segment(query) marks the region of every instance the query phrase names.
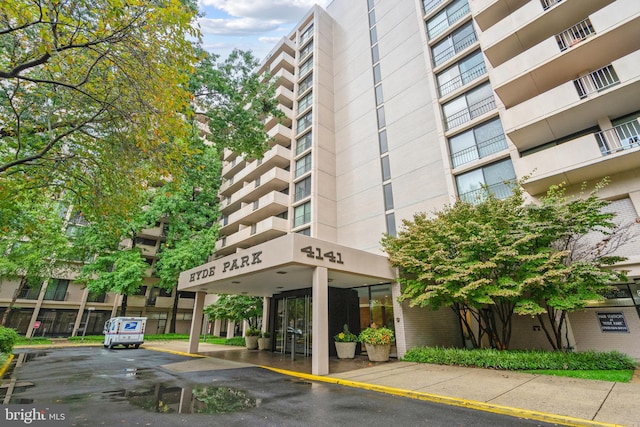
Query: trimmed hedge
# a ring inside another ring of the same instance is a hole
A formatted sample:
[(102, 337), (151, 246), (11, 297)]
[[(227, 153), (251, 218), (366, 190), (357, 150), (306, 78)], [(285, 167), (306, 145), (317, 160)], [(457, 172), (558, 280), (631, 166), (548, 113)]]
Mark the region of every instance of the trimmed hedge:
[(0, 327), (0, 353), (4, 353), (9, 354), (12, 352), (16, 342), (19, 336), (17, 332), (12, 328)]
[(237, 346), (246, 346), (245, 340), (244, 337), (234, 337), (225, 340), (224, 345)]
[(587, 351), (583, 352), (558, 352), (533, 350), (529, 351), (514, 350), (500, 351), (493, 349), (480, 349), (472, 350), (436, 347), (422, 347), (409, 350), (402, 360), (423, 363), (500, 369), (504, 370), (538, 370), (542, 369), (565, 370), (619, 370), (636, 368), (636, 360), (618, 351), (604, 352)]

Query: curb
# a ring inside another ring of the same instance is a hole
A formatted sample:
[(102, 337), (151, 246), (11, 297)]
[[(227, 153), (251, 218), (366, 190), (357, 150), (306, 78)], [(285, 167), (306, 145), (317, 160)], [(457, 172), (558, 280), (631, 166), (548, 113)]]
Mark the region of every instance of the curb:
[(197, 354), (183, 352), (181, 351), (164, 349), (155, 347), (148, 347), (144, 345), (140, 347), (151, 351), (156, 351), (161, 352), (178, 355), (191, 357), (196, 358), (204, 358), (208, 357), (208, 356)]
[(422, 392), (405, 390), (396, 388), (330, 377), (320, 376), (291, 371), (265, 366), (261, 366), (262, 368), (285, 375), (310, 380), (357, 388), (415, 399), (488, 412), (515, 417), (570, 426), (583, 427), (624, 427), (618, 424), (606, 423), (547, 413), (510, 407), (477, 401), (451, 397)]
[(0, 380), (1, 380), (6, 372), (12, 361), (14, 357), (14, 355), (12, 354), (10, 354), (7, 359), (7, 360), (3, 366), (1, 367), (0, 368)]

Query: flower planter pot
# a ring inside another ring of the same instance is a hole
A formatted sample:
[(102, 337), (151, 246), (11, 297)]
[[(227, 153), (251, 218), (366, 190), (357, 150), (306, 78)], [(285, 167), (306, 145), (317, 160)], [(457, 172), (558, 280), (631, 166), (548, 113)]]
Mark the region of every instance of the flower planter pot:
[(257, 343), (258, 349), (261, 350), (269, 350), (270, 348), (270, 338), (258, 338)]
[(374, 344), (365, 343), (366, 348), (368, 357), (370, 361), (381, 362), (388, 361), (389, 359), (390, 349), (391, 345), (389, 344), (376, 345)]
[(355, 352), (357, 343), (353, 342), (335, 342), (336, 349), (337, 353), (337, 357), (340, 359), (353, 359), (355, 356)]
[(246, 348), (250, 350), (257, 349), (258, 347), (258, 336), (245, 336), (245, 338)]

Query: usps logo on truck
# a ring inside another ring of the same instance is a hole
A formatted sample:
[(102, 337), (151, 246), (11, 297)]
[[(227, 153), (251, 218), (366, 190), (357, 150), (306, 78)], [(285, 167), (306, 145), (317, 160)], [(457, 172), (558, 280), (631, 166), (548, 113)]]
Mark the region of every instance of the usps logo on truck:
[(138, 323), (139, 322), (126, 322), (124, 326), (124, 330), (127, 331), (136, 331)]

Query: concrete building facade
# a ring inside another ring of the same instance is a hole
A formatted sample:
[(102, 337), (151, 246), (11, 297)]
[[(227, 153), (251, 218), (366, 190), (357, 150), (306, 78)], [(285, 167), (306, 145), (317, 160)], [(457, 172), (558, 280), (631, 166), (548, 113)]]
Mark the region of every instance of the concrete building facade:
[[(461, 328), (452, 312), (412, 308), (398, 304), (399, 288), (379, 244), (383, 233), (395, 234), (403, 221), (419, 211), (435, 211), (459, 198), (473, 201), (484, 185), (499, 198), (509, 194), (509, 183), (529, 175), (524, 188), (533, 201), (552, 184), (566, 183), (570, 193), (578, 193), (583, 182), (595, 183), (608, 175), (612, 182), (601, 192), (632, 236), (640, 217), (640, 2), (631, 0), (335, 0), (325, 9), (315, 6), (264, 60), (257, 72), (277, 78), (278, 95), (286, 120), (265, 119), (265, 126), (274, 143), (263, 159), (249, 159), (228, 151), (224, 155), (221, 234), (216, 253), (209, 263), (181, 274), (179, 289), (197, 292), (192, 331), (196, 331), (205, 294), (220, 292), (262, 295), (269, 302), (262, 328), (272, 332), (274, 351), (312, 354), (314, 373), (327, 374), (332, 337), (346, 323), (356, 332), (372, 322), (395, 329), (397, 356), (418, 345), (464, 346)], [(576, 349), (619, 350), (640, 358), (640, 239), (631, 237), (616, 252), (629, 260), (616, 268), (627, 270), (630, 281), (619, 285), (606, 301), (570, 315), (565, 346)], [(536, 320), (521, 317), (515, 322), (512, 343), (514, 348), (549, 348)]]

